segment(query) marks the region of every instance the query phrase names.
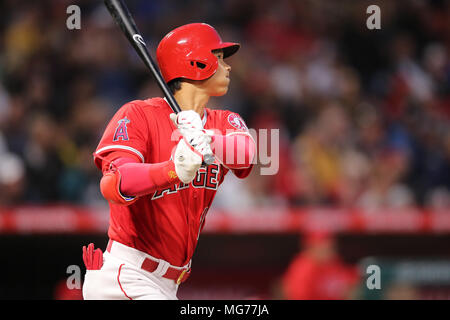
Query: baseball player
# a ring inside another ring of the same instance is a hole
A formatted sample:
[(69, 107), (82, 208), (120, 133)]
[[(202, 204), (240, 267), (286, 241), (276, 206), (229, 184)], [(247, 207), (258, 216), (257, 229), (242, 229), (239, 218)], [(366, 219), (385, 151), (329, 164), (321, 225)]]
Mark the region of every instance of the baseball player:
[[(223, 42), (217, 32), (212, 26), (202, 23), (194, 23), (179, 27), (167, 34), (160, 42), (157, 49), (157, 60), (162, 74), (183, 112), (174, 115), (165, 99), (159, 98), (132, 101), (122, 106), (109, 123), (94, 154), (95, 165), (104, 173), (99, 187), (110, 206), (109, 242), (105, 252), (94, 248), (93, 244), (83, 248), (83, 257), (87, 270), (83, 287), (84, 299), (177, 299), (178, 286), (187, 279), (191, 271), (191, 260), (208, 212), (218, 188), (228, 171), (232, 171), (238, 178), (246, 178), (252, 169), (252, 161), (256, 151), (255, 144), (243, 120), (238, 114), (225, 110), (213, 110), (206, 107), (211, 96), (221, 96), (227, 93), (230, 80), (229, 76), (231, 68), (224, 60), (238, 51), (239, 43)], [(202, 164), (204, 155), (213, 153), (215, 162), (206, 166)]]

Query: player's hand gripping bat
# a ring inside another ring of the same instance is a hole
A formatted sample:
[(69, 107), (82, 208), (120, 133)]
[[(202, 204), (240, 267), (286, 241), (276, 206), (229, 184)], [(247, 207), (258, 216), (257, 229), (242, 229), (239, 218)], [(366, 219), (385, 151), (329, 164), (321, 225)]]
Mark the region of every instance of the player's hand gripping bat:
[[(143, 38), (139, 32), (133, 19), (125, 3), (121, 0), (103, 0), (106, 6), (111, 15), (123, 32), (144, 63), (150, 70), (164, 94), (173, 112), (177, 113), (181, 111), (181, 110), (178, 104), (164, 80), (159, 69), (148, 52)], [(214, 154), (207, 154), (203, 156), (204, 164), (208, 165), (214, 162)]]

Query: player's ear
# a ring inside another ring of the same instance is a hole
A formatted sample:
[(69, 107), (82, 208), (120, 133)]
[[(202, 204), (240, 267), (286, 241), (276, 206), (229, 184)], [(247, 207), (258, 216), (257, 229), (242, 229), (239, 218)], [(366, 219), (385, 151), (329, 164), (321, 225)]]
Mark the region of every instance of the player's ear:
[(212, 53), (217, 57), (220, 59), (223, 59), (224, 58), (224, 54), (223, 49), (215, 49), (217, 50), (212, 50)]

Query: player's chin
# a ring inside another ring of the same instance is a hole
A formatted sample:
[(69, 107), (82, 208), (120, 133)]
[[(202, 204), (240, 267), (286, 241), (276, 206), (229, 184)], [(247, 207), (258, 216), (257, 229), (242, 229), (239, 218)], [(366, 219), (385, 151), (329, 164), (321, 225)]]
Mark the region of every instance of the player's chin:
[(210, 95), (212, 96), (221, 96), (225, 95), (228, 91), (229, 87), (229, 80), (227, 83), (217, 87), (215, 91)]

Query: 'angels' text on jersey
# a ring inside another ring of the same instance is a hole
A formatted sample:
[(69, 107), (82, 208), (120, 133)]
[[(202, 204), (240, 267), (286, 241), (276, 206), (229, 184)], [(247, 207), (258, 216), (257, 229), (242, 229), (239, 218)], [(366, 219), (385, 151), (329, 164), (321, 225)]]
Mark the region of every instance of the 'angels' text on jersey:
[[(211, 190), (217, 190), (219, 182), (219, 174), (220, 168), (218, 164), (212, 164), (206, 167), (201, 167), (198, 171), (196, 176), (190, 184), (195, 188), (205, 188)], [(162, 197), (166, 194), (172, 194), (177, 192), (181, 190), (189, 188), (189, 184), (185, 184), (181, 182), (178, 184), (176, 184), (170, 188), (155, 191), (151, 199), (152, 200), (158, 199)]]

